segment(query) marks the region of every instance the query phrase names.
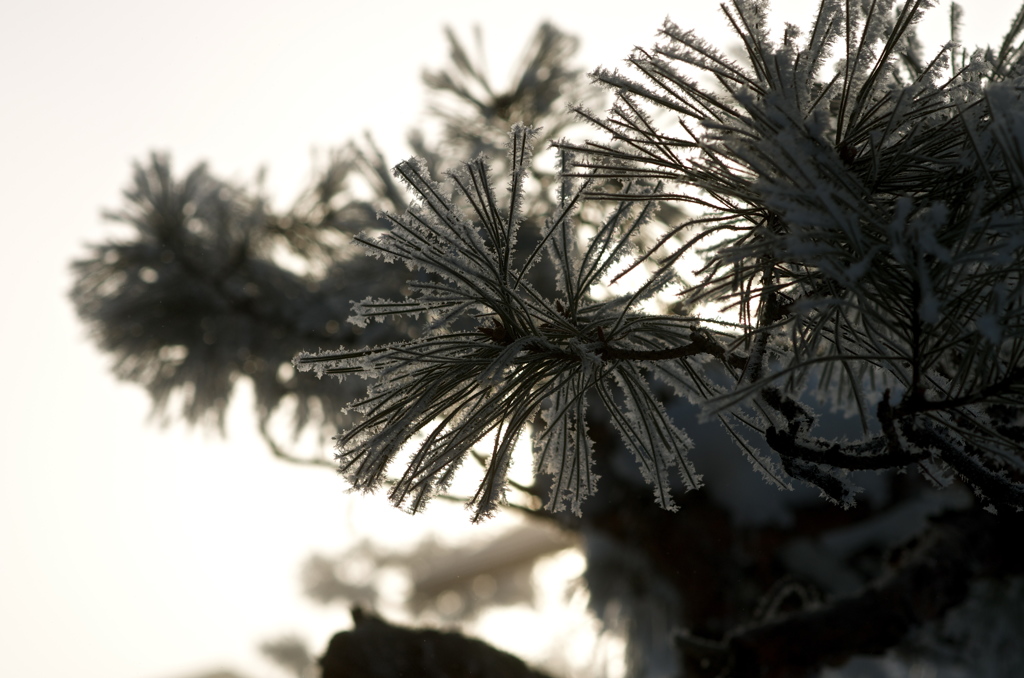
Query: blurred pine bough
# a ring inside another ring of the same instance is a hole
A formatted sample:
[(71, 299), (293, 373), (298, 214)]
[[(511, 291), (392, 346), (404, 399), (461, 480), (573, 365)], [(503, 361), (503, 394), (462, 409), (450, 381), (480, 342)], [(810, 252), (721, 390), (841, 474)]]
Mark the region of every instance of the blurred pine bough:
[[(290, 409), (296, 433), (307, 425), (321, 426), (330, 435), (346, 420), (338, 415), (343, 404), (364, 392), (358, 384), (330, 388), (295, 375), (290, 362), (298, 351), (319, 346), (357, 346), (417, 336), (415, 322), (359, 329), (346, 322), (352, 303), (367, 295), (400, 296), (409, 276), (360, 255), (352, 243), (356, 234), (386, 226), (376, 215), (379, 210), (401, 213), (407, 208), (407, 194), (392, 177), (387, 163), (369, 134), (328, 152), (323, 166), (315, 167), (311, 183), (288, 210), (276, 213), (266, 199), (259, 176), (252, 186), (235, 185), (211, 175), (202, 164), (180, 179), (173, 177), (169, 155), (154, 153), (146, 163), (137, 163), (122, 208), (105, 212), (105, 217), (131, 227), (131, 237), (90, 246), (88, 256), (73, 263), (75, 283), (70, 296), (97, 345), (113, 356), (115, 376), (144, 386), (152, 398), (154, 415), (164, 422), (179, 416), (187, 422), (223, 428), (225, 410), (236, 380), (247, 377), (255, 387), (257, 416), (266, 441), (276, 453), (293, 461), (332, 464), (319, 458), (292, 457), (266, 433), (269, 419), (279, 408)], [(581, 98), (580, 70), (569, 70), (565, 64), (578, 42), (547, 23), (539, 28), (524, 53), (521, 66), (509, 91), (496, 90), (453, 33), (449, 33), (452, 64), (423, 78), (434, 94), (435, 117), (445, 123), (445, 137), (428, 148), (420, 130), (409, 133), (408, 144), (435, 172), (447, 167), (446, 158), (499, 152), (505, 136), (497, 130), (513, 117), (533, 120), (554, 135), (573, 122), (565, 105)], [(548, 185), (554, 178), (538, 171), (539, 184)]]
[[(513, 488), (525, 511), (587, 534), (591, 601), (607, 622), (622, 614), (636, 676), (685, 667), (695, 675), (802, 675), (852, 656), (908, 647), (907, 631), (923, 633), (964, 599), (967, 582), (1020, 571), (1024, 557), (1005, 548), (1024, 502), (1021, 452), (1024, 326), (1021, 321), (1024, 107), (1020, 102), (1023, 13), (1018, 13), (1000, 49), (923, 51), (912, 28), (928, 2), (822, 2), (806, 34), (789, 25), (778, 42), (768, 37), (766, 3), (738, 0), (722, 8), (744, 47), (743, 65), (667, 21), (655, 49), (634, 51), (628, 64), (642, 78), (600, 69), (592, 77), (616, 96), (606, 116), (577, 103), (572, 112), (603, 133), (595, 142), (557, 140), (570, 120), (554, 104), (580, 100), (576, 73), (562, 66), (573, 42), (549, 27), (540, 30), (515, 87), (498, 95), (453, 35), (451, 68), (424, 80), (456, 103), (431, 109), (445, 122), (444, 157), (475, 158), (435, 184), (444, 163), (415, 135), (410, 143), (422, 158), (396, 167), (412, 198), (392, 179), (370, 141), (339, 153), (314, 189), (288, 215), (272, 216), (259, 194), (224, 185), (198, 170), (176, 183), (162, 158), (139, 170), (127, 209), (116, 215), (139, 228), (137, 243), (100, 245), (79, 268), (75, 299), (124, 377), (144, 383), (161, 409), (178, 389), (188, 421), (221, 418), (232, 380), (242, 372), (254, 375), (262, 427), (287, 393), (294, 396), (297, 429), (320, 414), (326, 426), (341, 425), (338, 459), (352, 486), (369, 491), (387, 484), (393, 502), (414, 511), (446, 488), (465, 457), (485, 466), (481, 488), (469, 501), (479, 519), (506, 503), (507, 467), (518, 436), (532, 426), (536, 471), (552, 478)], [(696, 422), (696, 409), (719, 423), (760, 475), (795, 499), (770, 498), (717, 457), (731, 452)], [(344, 348), (298, 355), (298, 369), (372, 378), (329, 386), (289, 373), (288, 358), (326, 340)], [(538, 131), (560, 148), (560, 174), (537, 173), (530, 162)], [(635, 563), (607, 577), (614, 550), (597, 546), (610, 537), (638, 555)], [(346, 198), (345, 180), (358, 175), (375, 188), (374, 205)], [(860, 431), (836, 430), (826, 416), (830, 407), (854, 410)], [(678, 566), (689, 562), (724, 591), (715, 601)], [(679, 516), (650, 511), (636, 496), (638, 479)], [(274, 263), (281, 247), (305, 258), (309, 269), (298, 275)], [(399, 478), (389, 476), (395, 456), (411, 441), (419, 448)], [(826, 547), (856, 525), (872, 534), (851, 547)], [(500, 163), (495, 147), (509, 133), (508, 165), (493, 171), (478, 151)], [(893, 566), (879, 556), (916, 535)], [(401, 279), (383, 262), (403, 259), (413, 272)], [(508, 177), (509, 198), (499, 199), (491, 174)], [(353, 241), (379, 253), (380, 261), (353, 255)], [(807, 486), (846, 511), (809, 501)], [(730, 560), (728, 544), (746, 544), (746, 559)], [(495, 439), (489, 458), (474, 448), (489, 433)], [(836, 622), (858, 630), (838, 639), (828, 635)], [(720, 562), (714, 573), (686, 549)], [(342, 324), (353, 301), (360, 327)], [(933, 497), (925, 484), (956, 488)], [(774, 530), (773, 546), (750, 546)], [(692, 255), (700, 256), (700, 271), (688, 276)], [(631, 453), (641, 473), (619, 463)], [(343, 402), (355, 416), (332, 417)]]

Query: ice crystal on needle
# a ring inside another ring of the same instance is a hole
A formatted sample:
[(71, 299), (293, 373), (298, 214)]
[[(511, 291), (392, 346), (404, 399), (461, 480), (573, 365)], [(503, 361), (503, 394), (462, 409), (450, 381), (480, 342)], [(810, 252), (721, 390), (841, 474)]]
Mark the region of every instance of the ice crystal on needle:
[[(589, 397), (601, 400), (663, 507), (673, 509), (673, 477), (690, 489), (700, 481), (684, 455), (690, 440), (671, 421), (634, 361), (618, 356), (690, 344), (697, 323), (674, 317), (659, 318), (638, 314), (635, 305), (658, 290), (654, 283), (631, 295), (594, 300), (589, 292), (629, 250), (629, 238), (650, 218), (653, 207), (626, 200), (616, 207), (585, 246), (579, 243), (573, 220), (584, 186), (563, 185), (560, 204), (529, 249), (518, 247), (523, 217), (524, 184), (531, 157), (532, 128), (516, 124), (509, 138), (510, 177), (507, 204), (498, 204), (486, 160), (480, 157), (449, 173), (446, 187), (435, 183), (416, 160), (400, 163), (394, 172), (417, 195), (415, 203), (404, 216), (385, 215), (392, 228), (378, 237), (363, 236), (360, 241), (374, 255), (401, 260), (428, 275), (413, 285), (409, 298), (394, 301), (366, 300), (355, 307), (357, 322), (402, 314), (420, 315), (427, 330), (417, 339), (366, 350), (302, 354), (295, 360), (298, 369), (341, 375), (357, 373), (372, 380), (367, 397), (351, 405), (363, 419), (337, 437), (338, 457), (342, 471), (356, 489), (373, 490), (383, 483), (391, 460), (419, 433), (425, 434), (405, 470), (389, 491), (393, 502), (416, 512), (432, 495), (444, 490), (471, 449), (490, 433), (495, 436), (484, 478), (471, 502), (479, 518), (491, 514), (503, 500), (510, 457), (521, 432), (534, 424), (535, 469), (555, 477), (547, 508), (579, 511), (582, 501), (597, 489), (586, 425)], [(548, 265), (556, 278), (555, 297), (542, 293), (529, 280), (530, 267)], [(641, 197), (644, 188), (625, 186), (625, 197)]]

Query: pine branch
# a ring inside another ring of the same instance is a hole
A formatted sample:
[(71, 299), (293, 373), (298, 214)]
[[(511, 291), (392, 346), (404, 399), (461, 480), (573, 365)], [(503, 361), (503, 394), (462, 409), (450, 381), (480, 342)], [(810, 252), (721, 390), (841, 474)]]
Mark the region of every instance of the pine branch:
[(967, 582), (975, 578), (1014, 575), (1024, 572), (1024, 557), (1017, 536), (1024, 525), (1017, 516), (996, 517), (977, 511), (947, 515), (935, 520), (924, 534), (899, 552), (894, 570), (857, 595), (839, 598), (810, 609), (732, 631), (723, 641), (707, 640), (684, 633), (677, 640), (695, 675), (722, 678), (793, 678), (814, 675), (823, 667), (840, 665), (856, 654), (880, 654), (899, 643), (911, 629), (939, 617), (965, 599), (968, 591)]

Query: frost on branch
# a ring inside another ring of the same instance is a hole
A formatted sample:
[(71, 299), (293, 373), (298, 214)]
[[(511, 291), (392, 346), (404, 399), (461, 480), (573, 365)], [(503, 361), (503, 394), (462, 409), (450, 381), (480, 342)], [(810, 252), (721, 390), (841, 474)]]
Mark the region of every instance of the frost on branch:
[[(408, 442), (419, 446), (390, 496), (413, 511), (446, 486), (470, 449), (492, 433), (496, 438), (485, 477), (472, 503), (481, 517), (501, 503), (513, 445), (525, 427), (533, 427), (537, 469), (555, 476), (547, 508), (578, 508), (596, 486), (586, 426), (588, 408), (599, 401), (663, 506), (672, 509), (671, 485), (694, 486), (700, 481), (684, 455), (689, 439), (675, 427), (647, 381), (654, 375), (728, 425), (732, 438), (770, 482), (787, 488), (787, 476), (806, 482), (840, 505), (851, 506), (856, 492), (849, 471), (917, 467), (940, 484), (958, 475), (990, 502), (1024, 509), (1024, 236), (1024, 182), (1020, 21), (999, 50), (968, 55), (949, 44), (926, 62), (912, 28), (929, 2), (823, 2), (807, 35), (790, 25), (777, 43), (766, 32), (766, 3), (735, 0), (722, 8), (744, 46), (746, 64), (728, 59), (703, 40), (667, 21), (653, 50), (637, 49), (628, 61), (641, 79), (599, 69), (593, 76), (618, 96), (606, 119), (577, 106), (576, 113), (612, 138), (605, 142), (558, 143), (563, 159), (558, 200), (538, 238), (522, 238), (524, 187), (533, 130), (517, 125), (511, 136), (509, 198), (499, 204), (483, 158), (466, 163), (440, 187), (417, 160), (400, 164), (395, 171), (419, 198), (406, 215), (387, 215), (392, 230), (361, 242), (376, 256), (403, 261), (419, 275), (404, 300), (367, 300), (356, 306), (357, 322), (415, 315), (426, 330), (414, 341), (364, 350), (300, 356), (299, 367), (336, 373), (357, 372), (372, 380), (368, 397), (351, 405), (364, 418), (339, 437), (339, 460), (354, 487), (370, 490), (386, 481), (389, 464)], [(646, 315), (639, 305), (672, 283), (690, 253), (703, 259), (695, 281), (683, 290), (676, 315)], [(818, 404), (857, 413), (863, 436), (856, 440), (823, 438), (816, 428)], [(648, 226), (657, 201), (682, 201), (695, 209), (652, 243)], [(584, 244), (575, 226), (583, 198), (610, 202), (608, 216)], [(630, 293), (593, 292), (623, 267), (646, 274)], [(554, 292), (543, 290), (530, 270), (554, 279)], [(713, 318), (707, 308), (725, 309), (732, 316)]]
[[(988, 501), (1024, 509), (1024, 168), (1024, 117), (1019, 15), (1000, 49), (967, 53), (951, 42), (927, 61), (912, 28), (931, 1), (823, 2), (807, 35), (788, 25), (780, 42), (766, 33), (767, 3), (734, 0), (722, 9), (743, 44), (746, 64), (729, 59), (695, 35), (667, 21), (653, 50), (637, 49), (628, 61), (641, 78), (599, 69), (593, 78), (618, 96), (607, 118), (578, 107), (577, 114), (611, 137), (610, 141), (562, 146), (579, 154), (575, 174), (596, 180), (587, 197), (615, 199), (614, 182), (645, 179), (665, 182), (663, 198), (687, 203), (699, 210), (658, 253), (670, 265), (691, 250), (704, 256), (703, 278), (683, 293), (690, 307), (709, 304), (737, 312), (733, 343), (747, 354), (740, 376), (724, 394), (710, 397), (718, 412), (743, 413), (780, 457), (786, 470), (847, 505), (846, 470), (913, 467), (960, 476)], [(803, 388), (813, 384), (818, 400), (858, 412), (865, 437), (860, 441), (819, 439)], [(705, 87), (698, 75), (712, 76), (718, 87)], [(834, 74), (825, 72), (834, 55)]]
[[(477, 518), (490, 515), (503, 500), (511, 454), (521, 433), (533, 425), (536, 470), (554, 477), (547, 509), (580, 511), (581, 502), (597, 488), (586, 424), (590, 395), (601, 400), (663, 507), (673, 509), (672, 485), (694, 488), (700, 481), (684, 455), (691, 442), (670, 420), (635, 359), (695, 344), (696, 322), (675, 316), (641, 315), (635, 307), (657, 291), (665, 276), (628, 295), (593, 298), (590, 291), (631, 251), (630, 239), (651, 216), (653, 205), (635, 207), (646, 189), (625, 185), (624, 198), (585, 245), (580, 242), (573, 221), (587, 182), (578, 187), (566, 182), (560, 202), (531, 248), (519, 247), (523, 213), (523, 186), (531, 156), (534, 130), (517, 124), (510, 133), (508, 199), (498, 202), (485, 158), (478, 158), (449, 173), (444, 187), (434, 182), (417, 160), (400, 163), (394, 172), (417, 196), (406, 215), (384, 215), (392, 227), (380, 237), (361, 236), (360, 241), (374, 256), (400, 260), (425, 275), (412, 284), (409, 297), (395, 301), (367, 300), (356, 306), (356, 322), (404, 314), (418, 316), (426, 329), (419, 339), (361, 350), (298, 355), (297, 368), (342, 376), (353, 372), (371, 381), (367, 396), (349, 406), (363, 418), (336, 438), (340, 469), (356, 489), (371, 491), (385, 483), (390, 462), (411, 442), (416, 448), (401, 476), (390, 484), (390, 499), (415, 512), (431, 497), (445, 490), (468, 453), (489, 434), (494, 440), (483, 479), (471, 503)], [(546, 266), (556, 278), (556, 296), (541, 293), (529, 280), (530, 268)], [(680, 383), (694, 392), (709, 392), (697, 363)]]

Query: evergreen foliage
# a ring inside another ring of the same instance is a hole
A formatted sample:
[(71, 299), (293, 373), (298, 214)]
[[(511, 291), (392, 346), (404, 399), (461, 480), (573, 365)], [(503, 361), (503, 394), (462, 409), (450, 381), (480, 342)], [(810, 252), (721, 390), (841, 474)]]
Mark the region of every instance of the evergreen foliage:
[[(749, 67), (740, 66), (695, 35), (667, 22), (654, 50), (637, 49), (628, 63), (645, 78), (638, 82), (616, 71), (598, 70), (593, 77), (617, 96), (608, 118), (575, 106), (576, 114), (611, 135), (610, 141), (563, 143), (560, 194), (538, 244), (518, 251), (517, 240), (532, 131), (514, 126), (509, 139), (509, 203), (499, 208), (484, 159), (476, 159), (448, 176), (455, 199), (431, 179), (424, 162), (404, 162), (394, 170), (418, 201), (379, 238), (358, 238), (373, 253), (432, 275), (399, 301), (368, 299), (355, 306), (356, 323), (410, 314), (423, 316), (429, 332), (419, 339), (376, 349), (299, 355), (296, 367), (341, 375), (356, 372), (374, 381), (367, 396), (351, 406), (365, 418), (337, 438), (341, 468), (356, 489), (375, 490), (400, 448), (436, 422), (390, 495), (413, 511), (447, 485), (468, 451), (491, 431), (498, 434), (484, 480), (472, 501), (477, 517), (490, 514), (502, 499), (510, 453), (519, 434), (543, 411), (533, 437), (537, 470), (554, 475), (547, 509), (579, 508), (595, 488), (586, 422), (589, 396), (599, 400), (664, 508), (673, 508), (669, 470), (676, 467), (684, 488), (696, 487), (700, 479), (685, 455), (690, 440), (671, 421), (648, 379), (661, 379), (727, 422), (741, 447), (772, 482), (789, 487), (789, 477), (805, 481), (842, 506), (852, 506), (857, 490), (847, 471), (923, 466), (940, 485), (955, 473), (995, 506), (1024, 508), (1020, 437), (1024, 430), (1024, 337), (1021, 137), (1019, 21), (997, 53), (958, 54), (951, 44), (925, 64), (912, 27), (928, 4), (919, 0), (894, 9), (891, 2), (822, 2), (806, 40), (791, 24), (778, 44), (766, 34), (767, 4), (738, 1), (722, 9), (744, 45)], [(817, 437), (812, 399), (857, 410), (864, 434), (860, 441)], [(649, 247), (634, 251), (658, 200), (681, 201), (699, 210)], [(656, 260), (646, 279), (628, 293), (597, 298), (592, 295), (630, 257), (629, 271)], [(613, 201), (608, 218), (582, 243), (572, 215), (584, 198)], [(544, 258), (555, 273), (557, 295), (548, 298), (523, 281), (527, 267)], [(644, 313), (638, 305), (674, 283), (683, 285), (676, 314)], [(685, 282), (678, 266), (694, 250), (703, 260), (699, 281)], [(735, 312), (730, 324), (709, 317), (708, 307)], [(699, 84), (686, 68), (714, 77), (717, 90)], [(663, 131), (655, 119), (667, 110), (679, 121)], [(773, 455), (745, 443), (744, 435), (764, 439)], [(833, 77), (822, 74), (833, 52), (839, 52)], [(726, 377), (717, 381), (704, 370), (709, 361)]]
[[(1017, 545), (1024, 499), (1024, 103), (1024, 8), (999, 47), (969, 52), (956, 42), (929, 54), (913, 31), (927, 0), (821, 0), (811, 24), (769, 36), (766, 1), (732, 0), (721, 7), (743, 48), (733, 57), (667, 20), (653, 49), (635, 49), (625, 71), (598, 69), (591, 79), (614, 99), (606, 113), (594, 112), (599, 96), (568, 63), (577, 41), (546, 24), (534, 35), (511, 86), (500, 90), (488, 78), (482, 60), (449, 32), (451, 65), (424, 75), (440, 137), (408, 136), (415, 157), (390, 170), (369, 136), (335, 150), (291, 209), (275, 212), (259, 187), (221, 181), (200, 166), (177, 181), (164, 154), (136, 167), (123, 207), (109, 216), (133, 229), (127, 238), (96, 245), (75, 266), (73, 299), (100, 346), (114, 357), (114, 373), (149, 390), (156, 414), (220, 426), (235, 382), (244, 375), (255, 384), (259, 424), (272, 451), (288, 460), (337, 466), (319, 457), (290, 455), (267, 432), (271, 415), (291, 407), (296, 432), (309, 424), (336, 433), (338, 466), (355, 490), (387, 490), (392, 503), (414, 512), (445, 492), (467, 457), (480, 462), (484, 477), (469, 504), (475, 521), (495, 514), (513, 484), (527, 513), (583, 536), (591, 606), (606, 624), (626, 635), (630, 676), (812, 676), (861, 654), (903, 653), (901, 668), (930, 657), (934, 666), (1011, 666), (1013, 653), (979, 664), (967, 654), (984, 643), (970, 622), (992, 612), (1001, 620), (1000, 638), (1014, 638), (1024, 554)], [(513, 451), (524, 435), (532, 442), (535, 482), (529, 487), (508, 483)], [(285, 663), (310, 664), (300, 642), (287, 638), (267, 651)], [(327, 580), (343, 598), (374, 587)], [(557, 172), (533, 160), (554, 145)], [(954, 3), (950, 19), (955, 42), (960, 9)], [(596, 139), (569, 133), (589, 124)], [(291, 368), (340, 379), (317, 381)], [(856, 425), (835, 425), (845, 412)]]
[[(603, 401), (662, 505), (672, 507), (668, 470), (675, 467), (688, 487), (698, 482), (683, 453), (690, 441), (671, 421), (634, 362), (616, 357), (621, 354), (663, 351), (690, 336), (692, 329), (684, 319), (636, 313), (635, 306), (661, 287), (654, 281), (631, 293), (597, 301), (589, 293), (628, 252), (628, 237), (650, 218), (651, 205), (636, 211), (628, 200), (612, 213), (582, 249), (571, 214), (579, 207), (580, 190), (566, 190), (537, 243), (527, 252), (517, 252), (525, 180), (532, 150), (532, 129), (516, 124), (511, 132), (509, 150), (510, 177), (507, 206), (499, 207), (482, 157), (448, 174), (457, 198), (447, 198), (446, 191), (427, 176), (424, 163), (406, 161), (395, 169), (418, 198), (404, 217), (387, 216), (393, 227), (379, 237), (358, 239), (376, 255), (405, 260), (412, 268), (435, 274), (436, 279), (411, 284), (412, 295), (396, 302), (368, 298), (354, 307), (356, 323), (399, 314), (423, 315), (430, 330), (415, 340), (362, 351), (299, 356), (295, 365), (324, 374), (359, 373), (374, 380), (367, 397), (351, 406), (365, 418), (337, 438), (341, 468), (356, 489), (372, 490), (379, 486), (391, 460), (414, 435), (438, 421), (390, 494), (394, 501), (417, 511), (432, 494), (447, 487), (460, 463), (485, 435), (495, 432), (494, 449), (483, 482), (472, 502), (478, 518), (492, 513), (503, 498), (509, 459), (519, 436), (544, 406), (546, 425), (534, 434), (538, 470), (552, 474), (554, 486), (547, 508), (558, 509), (568, 502), (575, 512), (595, 488), (590, 445), (585, 432), (588, 394), (593, 390)], [(534, 289), (526, 277), (529, 267), (543, 257), (554, 271), (558, 298), (552, 299)], [(456, 207), (456, 200), (469, 204), (468, 215)], [(618, 413), (618, 400), (625, 403), (625, 414)], [(684, 381), (694, 391), (703, 385)]]
[[(202, 164), (181, 180), (173, 179), (168, 156), (154, 154), (147, 165), (136, 164), (132, 187), (125, 191), (125, 207), (106, 216), (133, 228), (132, 237), (92, 246), (89, 258), (74, 263), (76, 282), (71, 297), (102, 348), (115, 356), (114, 374), (145, 386), (153, 399), (154, 413), (167, 418), (175, 407), (187, 422), (220, 426), (236, 379), (244, 374), (253, 382), (261, 427), (287, 396), (292, 396), (295, 429), (338, 409), (348, 393), (334, 395), (295, 377), (289, 363), (294, 352), (311, 343), (364, 340), (343, 322), (351, 299), (376, 284), (379, 293), (398, 293), (402, 279), (372, 275), (365, 259), (349, 257), (345, 245), (351, 234), (376, 222), (367, 204), (351, 201), (339, 210), (331, 206), (345, 191), (345, 180), (367, 156), (351, 145), (334, 155), (315, 184), (287, 215), (274, 215), (260, 193), (214, 178)], [(285, 252), (301, 255), (314, 269), (311, 273), (293, 272), (278, 261)], [(392, 338), (396, 329), (381, 327), (375, 340)]]
[[(250, 186), (217, 179), (201, 164), (180, 180), (173, 177), (169, 155), (154, 153), (147, 163), (136, 163), (123, 208), (105, 213), (108, 219), (131, 227), (126, 236), (90, 247), (88, 256), (74, 263), (73, 302), (100, 347), (113, 356), (115, 376), (145, 386), (153, 401), (153, 414), (165, 422), (176, 414), (189, 423), (223, 427), (225, 409), (238, 378), (249, 378), (255, 387), (258, 422), (266, 441), (275, 454), (292, 461), (331, 465), (326, 459), (290, 454), (268, 432), (269, 417), (282, 408), (291, 412), (295, 432), (310, 424), (329, 435), (348, 420), (339, 414), (343, 404), (364, 394), (363, 384), (353, 381), (331, 390), (294, 374), (290, 361), (299, 350), (339, 344), (354, 347), (416, 336), (418, 328), (400, 320), (361, 329), (346, 322), (352, 303), (369, 294), (379, 297), (401, 295), (407, 277), (358, 253), (351, 243), (359, 232), (386, 227), (375, 215), (381, 209), (400, 214), (408, 208), (407, 195), (391, 175), (386, 161), (368, 133), (362, 141), (351, 141), (327, 153), (326, 162), (314, 168), (309, 185), (287, 211), (277, 211), (269, 203), (259, 178)], [(494, 129), (513, 115), (529, 116), (554, 131), (572, 122), (564, 107), (578, 89), (579, 73), (564, 64), (577, 47), (575, 39), (544, 23), (524, 54), (522, 67), (508, 92), (494, 87), (454, 34), (449, 32), (452, 65), (424, 76), (429, 88), (454, 100), (444, 109), (449, 133), (440, 148), (427, 149), (421, 130), (409, 134), (409, 144), (433, 172), (449, 166), (445, 158), (496, 152)], [(538, 183), (550, 184), (553, 178), (537, 172)], [(541, 199), (534, 202), (541, 214), (549, 208)], [(481, 110), (487, 124), (477, 124)]]
[[(609, 117), (602, 119), (579, 107), (577, 113), (611, 135), (612, 142), (583, 145), (590, 157), (578, 167), (594, 178), (658, 179), (672, 188), (660, 198), (688, 202), (702, 211), (674, 228), (688, 242), (660, 249), (663, 270), (704, 242), (702, 279), (682, 293), (687, 308), (708, 304), (737, 310), (740, 323), (728, 350), (746, 352), (727, 395), (711, 402), (716, 411), (744, 409), (791, 475), (811, 482), (840, 503), (850, 502), (844, 471), (927, 465), (937, 481), (956, 473), (995, 505), (1022, 508), (1021, 417), (1024, 393), (1021, 218), (1022, 178), (1019, 145), (1022, 137), (1020, 15), (997, 52), (978, 50), (969, 56), (952, 43), (926, 63), (912, 27), (929, 3), (917, 0), (894, 10), (892, 2), (823, 2), (805, 40), (792, 24), (778, 43), (765, 33), (767, 3), (736, 2), (722, 9), (744, 45), (749, 67), (739, 66), (695, 35), (667, 22), (653, 51), (637, 50), (628, 63), (645, 78), (638, 82), (614, 71), (598, 70), (593, 77), (618, 95)], [(866, 434), (862, 441), (826, 440), (814, 436), (815, 414), (798, 399), (807, 383), (835, 407), (855, 406)], [(679, 125), (662, 131), (644, 107), (677, 114)], [(714, 77), (719, 87), (711, 90), (685, 74), (688, 66)], [(832, 77), (821, 73), (833, 51), (838, 57)]]

